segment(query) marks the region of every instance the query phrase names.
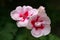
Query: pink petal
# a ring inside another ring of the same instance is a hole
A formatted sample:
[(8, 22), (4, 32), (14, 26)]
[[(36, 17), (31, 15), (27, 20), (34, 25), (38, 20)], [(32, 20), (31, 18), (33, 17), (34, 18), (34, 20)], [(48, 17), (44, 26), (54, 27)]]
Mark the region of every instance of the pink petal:
[(17, 13), (22, 13), (22, 9), (23, 10), (21, 6), (17, 6), (15, 10), (16, 10)]
[(47, 15), (45, 11), (45, 7), (41, 6), (38, 8), (38, 15), (42, 17), (48, 16)]
[(28, 16), (28, 11), (26, 11), (24, 15), (27, 16)]
[[(34, 25), (35, 20), (36, 20), (35, 16), (33, 16), (29, 18), (28, 25), (27, 29), (32, 29)], [(32, 24), (33, 24), (33, 25), (32, 26)]]
[(13, 10), (10, 14), (11, 18), (14, 20), (21, 20), (23, 18), (20, 18), (18, 12), (17, 14), (16, 10)]
[(17, 24), (18, 27), (26, 27), (28, 24), (28, 20), (26, 19), (23, 21), (18, 21)]
[(51, 22), (48, 16), (44, 16), (46, 17), (40, 17), (38, 21), (42, 21), (42, 24), (51, 24)]
[(50, 33), (51, 29), (50, 25), (45, 25), (44, 29), (40, 29), (36, 30), (34, 27), (31, 32), (32, 36), (33, 36), (37, 38), (38, 38), (42, 36), (48, 35)]
[(49, 34), (51, 32), (51, 28), (50, 25), (43, 25), (45, 26), (43, 30), (42, 31), (42, 32), (44, 36)]
[(38, 14), (38, 10), (37, 9), (33, 9), (29, 11), (29, 16), (33, 16)]
[(42, 36), (43, 36), (42, 31), (43, 30), (38, 29), (37, 31), (34, 27), (31, 32), (32, 36), (36, 37), (34, 38), (38, 38)]
[(33, 9), (31, 6), (23, 6), (23, 13), (26, 13), (24, 12), (29, 11)]

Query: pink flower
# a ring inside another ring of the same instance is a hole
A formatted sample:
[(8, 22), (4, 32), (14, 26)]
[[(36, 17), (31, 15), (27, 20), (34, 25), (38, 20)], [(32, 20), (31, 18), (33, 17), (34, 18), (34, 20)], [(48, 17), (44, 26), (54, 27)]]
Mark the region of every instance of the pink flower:
[(32, 8), (31, 6), (22, 6), (24, 7), (18, 6), (16, 9), (11, 12), (11, 14), (10, 14), (12, 19), (16, 21), (17, 21), (17, 26), (20, 27), (25, 27), (32, 30), (31, 31), (32, 36), (36, 37), (36, 38), (47, 35), (50, 33), (51, 29), (50, 25), (51, 23), (51, 22), (45, 11), (45, 8), (42, 6), (39, 7), (39, 9)]
[(38, 14), (31, 17), (29, 21), (27, 29), (28, 27), (28, 29), (32, 29), (31, 32), (32, 36), (36, 37), (36, 38), (47, 35), (50, 33), (51, 28), (50, 27), (50, 22), (51, 24), (50, 20), (45, 11), (45, 8), (42, 6), (40, 6), (38, 10)]
[(22, 6), (24, 7), (18, 6), (16, 9), (11, 12), (11, 14), (10, 14), (12, 19), (16, 21), (17, 21), (17, 25), (18, 27), (22, 27), (23, 25), (23, 27), (27, 26), (27, 25), (29, 18), (30, 17), (37, 14), (37, 9), (34, 9), (30, 6)]

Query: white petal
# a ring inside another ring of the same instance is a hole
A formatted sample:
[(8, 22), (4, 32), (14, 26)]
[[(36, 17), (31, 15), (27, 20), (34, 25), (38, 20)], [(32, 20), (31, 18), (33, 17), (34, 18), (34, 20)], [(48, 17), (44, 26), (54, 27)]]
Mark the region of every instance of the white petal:
[(25, 27), (28, 29), (32, 29), (33, 26), (32, 25), (28, 20), (28, 25)]
[(45, 8), (42, 6), (40, 6), (38, 10), (39, 11), (38, 14), (40, 16), (45, 16), (43, 17), (47, 16), (46, 11), (45, 13)]
[(35, 19), (37, 18), (35, 14), (34, 16), (30, 17), (28, 23), (27, 29), (32, 29), (33, 25), (31, 23), (32, 20), (37, 20)]
[[(28, 24), (27, 29), (32, 29), (33, 25), (32, 27), (31, 20), (35, 20), (36, 18), (37, 13), (38, 13), (37, 9), (33, 9), (29, 11), (29, 20)], [(32, 17), (31, 15), (32, 13)]]
[(22, 10), (24, 14), (27, 10), (27, 7), (25, 6), (22, 7), (23, 10)]
[(51, 24), (51, 22), (48, 16), (44, 16), (46, 17), (40, 17), (38, 21), (41, 20), (43, 20), (43, 22), (41, 23), (46, 24)]
[(38, 14), (38, 10), (37, 9), (33, 9), (29, 11), (30, 17), (32, 13), (32, 17), (33, 16)]
[(25, 21), (18, 21), (17, 24), (18, 27), (26, 27), (28, 23), (28, 22), (27, 18)]
[(24, 12), (29, 11), (33, 9), (31, 6), (23, 6), (23, 12), (26, 13)]
[(14, 20), (21, 20), (23, 18), (20, 18), (18, 12), (17, 14), (16, 10), (13, 10), (10, 14), (11, 18)]
[(16, 10), (17, 13), (22, 13), (22, 7), (21, 6), (17, 6), (15, 10)]
[(28, 11), (32, 10), (33, 8), (30, 6), (26, 6)]
[(50, 25), (45, 25), (44, 30), (43, 28), (42, 32), (44, 36), (49, 34), (51, 32), (51, 28)]
[(42, 31), (43, 30), (38, 29), (37, 31), (34, 27), (31, 32), (32, 36), (36, 37), (37, 38), (43, 36)]
[(44, 20), (44, 24), (51, 24), (51, 22), (48, 16), (43, 19)]

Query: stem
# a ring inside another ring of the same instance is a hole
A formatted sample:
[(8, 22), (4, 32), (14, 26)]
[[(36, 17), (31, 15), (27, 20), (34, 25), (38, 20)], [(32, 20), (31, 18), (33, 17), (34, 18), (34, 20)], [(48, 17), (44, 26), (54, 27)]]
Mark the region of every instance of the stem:
[(19, 32), (19, 27), (18, 29), (13, 37), (13, 39), (11, 40), (16, 40), (16, 36), (17, 36)]

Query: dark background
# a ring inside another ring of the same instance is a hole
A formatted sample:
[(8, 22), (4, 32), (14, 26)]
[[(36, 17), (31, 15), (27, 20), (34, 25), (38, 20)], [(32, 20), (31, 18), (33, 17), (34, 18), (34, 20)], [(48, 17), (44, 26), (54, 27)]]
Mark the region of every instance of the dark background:
[[(0, 40), (60, 40), (60, 0), (0, 0)], [(34, 8), (39, 8), (40, 5), (41, 7), (41, 5), (45, 7), (46, 8), (46, 12), (49, 17), (50, 17), (51, 21), (51, 33), (49, 35), (42, 37), (41, 37), (37, 39), (33, 37), (32, 36), (30, 32), (30, 30), (28, 30), (25, 28), (19, 28), (16, 26), (16, 22), (11, 19), (10, 16), (10, 12), (16, 8), (18, 6), (23, 6), (24, 5), (28, 5), (33, 7)]]

